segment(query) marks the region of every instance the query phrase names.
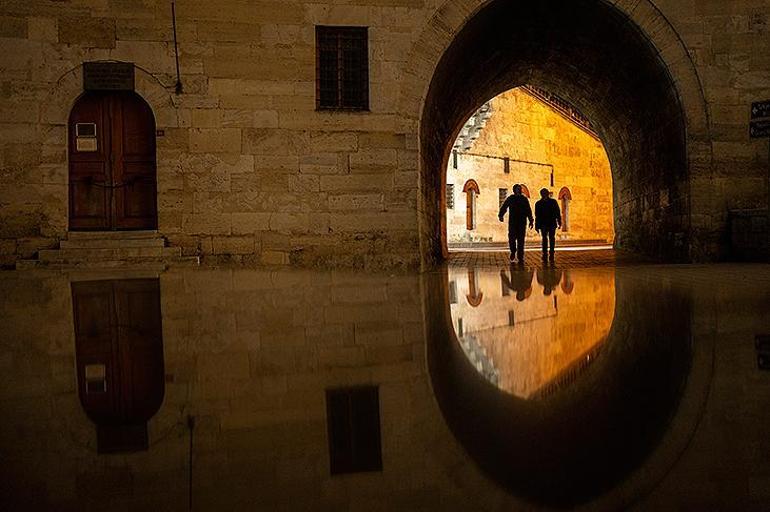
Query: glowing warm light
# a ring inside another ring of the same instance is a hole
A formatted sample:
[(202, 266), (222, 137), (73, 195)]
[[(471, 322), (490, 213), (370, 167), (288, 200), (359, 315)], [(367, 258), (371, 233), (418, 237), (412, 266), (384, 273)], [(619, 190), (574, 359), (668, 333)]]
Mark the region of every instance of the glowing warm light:
[[(602, 143), (582, 115), (567, 112), (557, 103), (548, 100), (530, 88), (515, 88), (495, 97), (470, 118), (458, 137), (447, 165), (448, 192), (454, 195), (447, 209), (447, 238), (450, 248), (458, 244), (477, 243), (505, 244), (507, 240), (507, 224), (498, 222), (499, 206), (516, 182), (528, 188), (533, 207), (541, 188), (548, 188), (559, 202), (564, 221), (563, 228), (557, 234), (560, 241), (588, 241), (611, 244), (614, 239), (612, 183), (610, 163)], [(527, 235), (535, 241), (538, 236), (533, 229)]]
[[(467, 355), (478, 371), (499, 388), (516, 396), (527, 399), (545, 396), (560, 387), (567, 385), (598, 357), (613, 322), (615, 305), (615, 285), (614, 270), (572, 270), (565, 273), (560, 269), (523, 270), (515, 269), (496, 272), (475, 272), (472, 280), (466, 270), (449, 270), (450, 286), (455, 286), (459, 300), (451, 306), (453, 323), (458, 339)], [(483, 296), (482, 303), (473, 305), (466, 299), (472, 286), (475, 296)]]

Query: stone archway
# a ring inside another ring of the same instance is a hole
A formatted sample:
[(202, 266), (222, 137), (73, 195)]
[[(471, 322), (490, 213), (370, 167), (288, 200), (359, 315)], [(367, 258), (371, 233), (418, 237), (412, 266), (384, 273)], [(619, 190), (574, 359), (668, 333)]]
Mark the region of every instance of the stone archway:
[(603, 0), (581, 0), (566, 6), (549, 1), (533, 4), (495, 0), (463, 0), (444, 3), (414, 44), (401, 92), (399, 112), (420, 135), (420, 226), (423, 263), (435, 262), (446, 256), (445, 213), (441, 205), (449, 146), (461, 124), (483, 102), (505, 90), (528, 83), (550, 89), (577, 106), (596, 123), (612, 163), (615, 188), (617, 246), (672, 260), (701, 259), (715, 253), (715, 245), (697, 234), (707, 229), (708, 215), (690, 215), (710, 211), (709, 198), (703, 193), (692, 194), (693, 184), (710, 176), (711, 158), (708, 114), (700, 81), (686, 48), (668, 20), (650, 1), (610, 2)]
[[(81, 64), (64, 73), (56, 82), (41, 105), (40, 125), (51, 149), (67, 155), (68, 144), (67, 127), (70, 113), (77, 100), (83, 93), (83, 68)], [(152, 74), (137, 66), (135, 77), (135, 92), (149, 105), (155, 120), (155, 127), (158, 132), (165, 134), (179, 127), (178, 110), (174, 103), (173, 86), (167, 87)], [(57, 177), (57, 182), (47, 185), (63, 203), (53, 210), (46, 220), (45, 231), (47, 236), (63, 239), (67, 236), (69, 203), (68, 199), (68, 161), (65, 160), (46, 170), (47, 174)], [(162, 195), (169, 180), (168, 176), (175, 163), (171, 159), (158, 159), (157, 173), (158, 187), (157, 193)], [(156, 149), (159, 152), (166, 148), (167, 139), (159, 136)], [(161, 214), (159, 229), (164, 232), (163, 225), (164, 219)]]

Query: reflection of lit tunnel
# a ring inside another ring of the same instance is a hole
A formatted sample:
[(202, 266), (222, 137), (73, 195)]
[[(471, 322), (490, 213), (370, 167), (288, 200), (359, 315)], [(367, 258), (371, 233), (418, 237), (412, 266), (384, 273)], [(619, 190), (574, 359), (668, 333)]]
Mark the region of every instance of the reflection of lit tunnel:
[(607, 150), (613, 173), (616, 246), (670, 259), (687, 259), (689, 251), (689, 178), (684, 114), (673, 79), (653, 46), (630, 20), (607, 2), (600, 0), (544, 0), (536, 2), (497, 0), (482, 8), (459, 32), (439, 62), (427, 95), (421, 122), (421, 179), (426, 248), (432, 258), (439, 259), (446, 255), (446, 212), (440, 195), (444, 193), (445, 171), (452, 144), (466, 119), (485, 102), (506, 90), (526, 84), (538, 86), (557, 94), (576, 106), (592, 121)]
[[(612, 324), (615, 307), (615, 273), (613, 269), (575, 270), (567, 273), (557, 268), (537, 269), (537, 286), (543, 293), (531, 293), (535, 269), (526, 269), (511, 265), (510, 270), (472, 272), (476, 280), (468, 283), (469, 290), (486, 290), (483, 303), (472, 303), (468, 294), (466, 302), (460, 301), (450, 305), (455, 331), (468, 356), (476, 365), (489, 369), (488, 374), (499, 388), (521, 398), (540, 397), (551, 393), (554, 389), (567, 384), (580, 373), (600, 355)], [(449, 268), (450, 286), (464, 287), (464, 271)], [(575, 290), (573, 279), (581, 282)], [(458, 332), (462, 321), (463, 333)]]
[(689, 374), (692, 356), (689, 317), (689, 299), (674, 290), (655, 290), (617, 275), (614, 320), (599, 357), (566, 386), (555, 389), (536, 400), (526, 400), (500, 390), (479, 372), (468, 359), (453, 330), (445, 273), (426, 274), (426, 310), (431, 312), (428, 324), (428, 365), (437, 401), (451, 431), (482, 470), (514, 494), (537, 503), (565, 507), (587, 502), (614, 488), (646, 460), (664, 436), (677, 409)]

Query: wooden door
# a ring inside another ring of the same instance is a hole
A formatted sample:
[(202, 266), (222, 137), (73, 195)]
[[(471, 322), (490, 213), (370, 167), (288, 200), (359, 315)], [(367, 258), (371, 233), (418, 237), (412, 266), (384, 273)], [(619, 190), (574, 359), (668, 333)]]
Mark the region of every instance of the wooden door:
[(146, 422), (160, 409), (164, 394), (164, 369), (159, 284), (158, 279), (136, 279), (83, 282), (72, 282), (73, 313), (76, 339), (77, 376), (79, 397), (86, 413), (98, 426), (98, 452), (131, 451), (147, 448)]
[(82, 96), (73, 107), (69, 120), (70, 230), (128, 230), (155, 229), (157, 225), (155, 141), (155, 124), (151, 109), (141, 97), (131, 92), (91, 93)]

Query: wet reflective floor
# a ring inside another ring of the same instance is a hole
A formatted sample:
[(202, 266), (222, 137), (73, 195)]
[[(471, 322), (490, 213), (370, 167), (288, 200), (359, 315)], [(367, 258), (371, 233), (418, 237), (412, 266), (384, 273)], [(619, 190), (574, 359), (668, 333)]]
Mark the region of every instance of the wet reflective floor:
[(104, 273), (39, 271), (0, 273), (0, 460), (0, 509), (55, 510), (444, 510), (620, 509), (767, 510), (770, 495), (770, 371), (762, 369), (770, 357), (770, 265), (544, 265), (536, 261), (519, 268), (492, 259), (484, 265), (456, 264), (423, 274), (391, 275), (240, 269), (173, 268), (159, 273), (145, 270)]

